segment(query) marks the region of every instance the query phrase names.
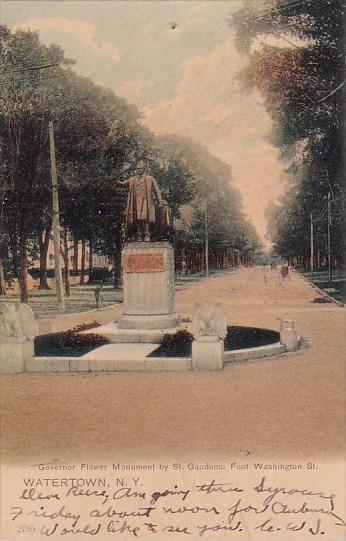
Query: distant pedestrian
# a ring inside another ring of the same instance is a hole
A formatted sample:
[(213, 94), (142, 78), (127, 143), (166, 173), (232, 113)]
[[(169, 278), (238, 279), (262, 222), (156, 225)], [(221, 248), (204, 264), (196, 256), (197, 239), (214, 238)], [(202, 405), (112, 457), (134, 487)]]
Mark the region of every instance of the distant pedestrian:
[(281, 276), (282, 280), (284, 280), (289, 277), (289, 266), (287, 265), (282, 265), (281, 268)]
[(95, 295), (96, 309), (99, 309), (101, 305), (101, 296), (102, 286), (97, 286), (95, 289)]

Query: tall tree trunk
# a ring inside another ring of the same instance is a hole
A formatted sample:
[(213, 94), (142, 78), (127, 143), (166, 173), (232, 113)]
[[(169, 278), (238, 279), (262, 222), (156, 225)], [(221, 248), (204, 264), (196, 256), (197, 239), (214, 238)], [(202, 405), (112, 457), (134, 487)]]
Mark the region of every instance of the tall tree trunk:
[(17, 278), (19, 277), (19, 270), (20, 264), (18, 254), (18, 242), (17, 237), (15, 233), (10, 233), (9, 237), (10, 239), (10, 247), (12, 263), (12, 268), (14, 276)]
[(91, 241), (89, 239), (89, 260), (88, 264), (89, 272), (89, 283), (92, 283), (93, 281), (93, 246)]
[(115, 290), (119, 287), (121, 279), (121, 253), (122, 252), (118, 251), (113, 255), (113, 284)]
[(81, 268), (80, 285), (84, 285), (85, 281), (85, 272), (86, 246), (85, 240), (82, 240), (82, 244), (81, 263)]
[(38, 238), (39, 242), (40, 262), (40, 270), (39, 285), (39, 289), (49, 290), (50, 288), (48, 284), (47, 277), (47, 255), (49, 244), (51, 228), (49, 227), (43, 232), (39, 232)]
[(64, 277), (65, 293), (66, 297), (70, 297), (70, 286), (69, 265), (69, 258), (68, 247), (67, 230), (65, 227), (64, 229), (63, 246), (63, 250), (61, 250), (61, 252), (64, 262)]
[(78, 270), (78, 254), (79, 242), (74, 236), (73, 241), (73, 270), (76, 274)]
[(28, 303), (28, 299), (27, 276), (27, 254), (26, 239), (23, 234), (21, 239), (20, 246), (20, 264), (19, 275), (20, 297), (20, 303)]
[(0, 296), (6, 296), (7, 294), (6, 284), (5, 279), (4, 270), (2, 261), (0, 258)]

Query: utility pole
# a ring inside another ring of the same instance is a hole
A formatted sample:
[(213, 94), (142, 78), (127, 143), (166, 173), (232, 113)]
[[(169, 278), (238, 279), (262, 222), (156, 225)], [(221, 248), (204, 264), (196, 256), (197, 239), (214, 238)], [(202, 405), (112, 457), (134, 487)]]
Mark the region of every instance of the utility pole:
[(205, 265), (206, 275), (209, 276), (209, 241), (208, 222), (208, 208), (206, 205), (205, 214)]
[(55, 279), (56, 283), (57, 301), (58, 311), (65, 311), (65, 303), (63, 285), (61, 260), (60, 255), (60, 249), (61, 245), (60, 240), (59, 204), (58, 191), (57, 174), (55, 153), (54, 132), (53, 122), (49, 121), (49, 128), (50, 154), (51, 170), (52, 192), (52, 203), (53, 211), (52, 224), (54, 240)]
[(331, 200), (330, 202), (331, 194), (329, 190), (328, 194), (327, 209), (327, 218), (328, 226), (327, 230), (328, 254), (328, 281), (330, 285), (331, 283), (332, 278), (331, 269)]
[(314, 267), (314, 237), (313, 220), (312, 213), (310, 213), (310, 249), (311, 247), (310, 256), (310, 261), (311, 277), (313, 277)]

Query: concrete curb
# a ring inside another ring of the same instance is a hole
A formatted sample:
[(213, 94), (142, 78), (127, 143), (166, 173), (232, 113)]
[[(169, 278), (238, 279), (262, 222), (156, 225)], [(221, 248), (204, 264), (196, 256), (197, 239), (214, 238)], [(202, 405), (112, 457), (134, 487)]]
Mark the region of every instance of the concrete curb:
[(274, 356), (279, 355), (286, 352), (286, 347), (278, 341), (277, 343), (251, 348), (241, 349), (230, 351), (225, 352), (224, 355), (225, 363), (229, 363), (248, 360)]
[(186, 357), (178, 358), (148, 358), (128, 360), (116, 360), (112, 359), (98, 360), (94, 360), (82, 357), (35, 357), (25, 362), (25, 372), (40, 373), (67, 373), (110, 372), (137, 371), (192, 371), (192, 363), (191, 358)]
[[(83, 357), (35, 357), (26, 361), (24, 371), (36, 373), (73, 373), (106, 372), (141, 371), (192, 371), (192, 357), (170, 358), (154, 358), (146, 357), (142, 359), (125, 360), (117, 359), (90, 359)], [(279, 342), (276, 343), (258, 347), (229, 351), (224, 353), (224, 361), (225, 365), (241, 361), (253, 360), (280, 355), (286, 352), (286, 347)], [(299, 339), (299, 344), (301, 343), (301, 339)]]
[(292, 269), (298, 276), (304, 280), (309, 284), (311, 288), (315, 289), (321, 296), (329, 300), (335, 304), (339, 307), (344, 307), (344, 303), (334, 298), (315, 284), (308, 278), (300, 273), (296, 269)]

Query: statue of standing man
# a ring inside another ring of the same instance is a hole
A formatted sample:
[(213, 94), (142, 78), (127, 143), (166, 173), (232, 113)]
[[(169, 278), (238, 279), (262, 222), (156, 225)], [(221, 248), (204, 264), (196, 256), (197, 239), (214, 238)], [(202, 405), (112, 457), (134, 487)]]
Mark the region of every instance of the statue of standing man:
[(155, 225), (159, 227), (162, 220), (163, 215), (166, 227), (171, 226), (171, 214), (166, 202), (163, 199), (157, 183), (154, 177), (146, 174), (146, 167), (144, 161), (137, 162), (136, 175), (125, 181), (117, 181), (117, 183), (123, 186), (128, 186), (128, 193), (126, 211), (126, 222), (128, 239), (138, 241), (150, 241), (152, 233), (151, 227)]

